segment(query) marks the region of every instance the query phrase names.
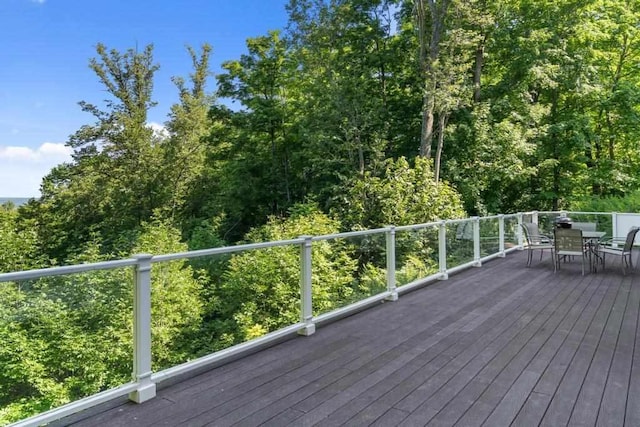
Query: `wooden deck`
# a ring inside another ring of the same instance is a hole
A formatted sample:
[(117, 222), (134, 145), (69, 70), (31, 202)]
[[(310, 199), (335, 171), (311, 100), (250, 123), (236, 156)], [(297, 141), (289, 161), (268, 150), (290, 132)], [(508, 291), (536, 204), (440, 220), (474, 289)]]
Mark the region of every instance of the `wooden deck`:
[(565, 426), (640, 426), (640, 350), (640, 330), (638, 326), (640, 299), (640, 270), (623, 277), (619, 263), (608, 262), (607, 271), (580, 276), (580, 262), (566, 263), (556, 275), (547, 254), (541, 263), (535, 256), (532, 268), (525, 268), (526, 254), (518, 253), (454, 275), (447, 281), (439, 282), (317, 330), (313, 336), (293, 339), (161, 390), (156, 399), (140, 405), (128, 403), (90, 416), (73, 424), (77, 426), (200, 426), (366, 425), (381, 426)]

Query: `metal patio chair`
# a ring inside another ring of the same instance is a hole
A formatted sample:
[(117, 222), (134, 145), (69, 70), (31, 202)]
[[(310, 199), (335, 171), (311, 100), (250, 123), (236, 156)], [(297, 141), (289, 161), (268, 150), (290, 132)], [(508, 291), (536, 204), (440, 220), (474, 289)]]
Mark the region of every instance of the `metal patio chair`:
[(566, 259), (567, 256), (580, 256), (582, 263), (582, 275), (584, 275), (585, 269), (585, 263), (586, 259), (589, 254), (589, 249), (583, 242), (582, 230), (576, 229), (569, 229), (559, 228), (555, 230), (555, 236), (554, 241), (555, 251), (554, 273), (560, 268), (560, 258), (562, 257)]
[(626, 238), (611, 238), (600, 242), (597, 251), (602, 260), (603, 268), (604, 270), (606, 257), (607, 254), (621, 257), (622, 270), (624, 275), (626, 275), (626, 268), (633, 269), (632, 258), (632, 250), (636, 235), (640, 229), (640, 227), (632, 227), (627, 234)]
[(549, 250), (553, 261), (553, 248), (554, 250), (553, 240), (549, 237), (540, 233), (539, 231), (538, 224), (526, 222), (521, 224), (523, 230), (526, 243), (526, 249), (528, 250), (527, 267), (531, 265), (534, 250), (540, 250), (540, 260), (542, 260), (544, 250)]

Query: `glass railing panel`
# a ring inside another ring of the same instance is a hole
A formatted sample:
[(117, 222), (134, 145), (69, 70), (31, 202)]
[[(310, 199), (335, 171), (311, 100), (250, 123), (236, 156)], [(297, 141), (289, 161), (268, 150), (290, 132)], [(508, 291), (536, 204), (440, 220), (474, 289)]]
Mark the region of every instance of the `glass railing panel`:
[(133, 276), (131, 268), (120, 268), (10, 282), (0, 282), (0, 391), (0, 426), (130, 382), (132, 373), (132, 312)]
[(590, 229), (595, 226), (596, 231), (602, 231), (607, 233), (607, 235), (611, 235), (612, 231), (612, 215), (607, 213), (586, 213), (568, 212), (567, 214), (571, 219), (572, 223), (578, 228)]
[(518, 224), (519, 224), (517, 216), (513, 215), (504, 215), (504, 230), (505, 250), (518, 246), (519, 242), (518, 236), (522, 231)]
[(495, 254), (500, 252), (499, 223), (499, 218), (479, 218), (480, 234), (480, 257), (483, 257)]
[(313, 315), (318, 316), (381, 293), (387, 290), (386, 245), (386, 233), (382, 231), (371, 234), (314, 241), (312, 248), (312, 285)]
[(555, 223), (556, 219), (560, 216), (560, 212), (539, 212), (538, 215), (538, 227), (541, 234), (549, 236), (553, 236), (553, 231), (555, 227)]
[(151, 276), (152, 296), (152, 362), (154, 371), (159, 371), (267, 334), (300, 321), (300, 245), (288, 245), (246, 250), (230, 254), (214, 255), (154, 263)]
[(473, 219), (446, 224), (446, 239), (447, 261), (447, 269), (468, 263), (474, 260)]
[(428, 226), (422, 228), (398, 231), (396, 231), (396, 285), (399, 287), (435, 274), (439, 271), (438, 234), (438, 226)]

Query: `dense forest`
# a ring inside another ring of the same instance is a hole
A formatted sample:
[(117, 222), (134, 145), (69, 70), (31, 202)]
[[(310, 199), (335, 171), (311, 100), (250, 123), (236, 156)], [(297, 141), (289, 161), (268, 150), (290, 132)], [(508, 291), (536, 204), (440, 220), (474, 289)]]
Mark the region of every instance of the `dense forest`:
[[(157, 254), (378, 227), (388, 224), (402, 225), (470, 215), (593, 206), (600, 200), (636, 200), (640, 168), (640, 27), (640, 3), (627, 0), (289, 0), (287, 27), (246, 41), (246, 55), (224, 62), (220, 75), (210, 73), (213, 47), (187, 48), (194, 69), (189, 76), (173, 78), (180, 101), (173, 105), (162, 133), (148, 127), (147, 113), (154, 105), (154, 75), (160, 66), (153, 59), (153, 47), (120, 51), (99, 44), (89, 66), (103, 86), (108, 98), (79, 102), (89, 121), (68, 138), (74, 159), (53, 169), (42, 181), (40, 198), (18, 208), (0, 206), (0, 272), (121, 258), (145, 251)], [(131, 271), (117, 270), (0, 285), (0, 424), (127, 382), (131, 371)], [(154, 366), (160, 369), (220, 349), (297, 321), (298, 255), (295, 248), (276, 248), (224, 257), (167, 263), (153, 270)], [(314, 309), (324, 311), (384, 287), (384, 265), (377, 250), (342, 241), (314, 246)], [(398, 270), (408, 280), (432, 267), (424, 246), (406, 241)]]

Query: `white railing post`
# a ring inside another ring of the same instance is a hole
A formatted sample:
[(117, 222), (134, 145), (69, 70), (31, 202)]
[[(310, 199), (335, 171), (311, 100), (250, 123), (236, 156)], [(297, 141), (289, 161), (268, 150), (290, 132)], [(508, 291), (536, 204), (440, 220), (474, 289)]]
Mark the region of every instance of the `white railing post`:
[(618, 216), (617, 212), (612, 212), (612, 237), (618, 237)]
[(447, 267), (447, 263), (446, 256), (447, 258), (446, 243), (446, 221), (441, 221), (439, 225), (439, 271), (441, 274), (440, 280), (448, 280)]
[[(499, 227), (499, 255), (500, 257), (504, 257), (506, 256), (505, 251), (505, 226), (504, 217), (503, 213), (498, 215)], [(533, 217), (537, 220), (537, 216)]]
[(301, 245), (300, 256), (300, 284), (301, 306), (301, 320), (305, 325), (297, 332), (301, 335), (309, 336), (315, 332), (315, 325), (313, 322), (312, 297), (312, 236), (299, 236), (304, 240)]
[(473, 217), (473, 236), (474, 258), (474, 267), (481, 267), (480, 254), (481, 256), (480, 249), (480, 220), (478, 216)]
[(522, 233), (523, 215), (520, 211), (518, 214), (517, 212), (517, 218), (518, 224), (517, 231), (518, 247), (521, 249), (525, 248), (524, 247), (523, 237)]
[(387, 289), (390, 294), (386, 299), (390, 301), (395, 301), (398, 299), (398, 295), (396, 287), (396, 267), (395, 244), (395, 226), (389, 226), (386, 232), (386, 265), (387, 273), (386, 277), (387, 281)]
[(144, 402), (156, 396), (156, 384), (151, 380), (152, 370), (151, 337), (151, 261), (152, 255), (146, 254), (133, 255), (137, 262), (134, 273), (133, 326), (134, 330), (133, 339), (133, 379), (137, 384), (137, 389), (129, 394), (129, 399), (138, 403)]
[(538, 211), (533, 211), (532, 214), (532, 223), (536, 224), (537, 225), (539, 224), (538, 213)]

